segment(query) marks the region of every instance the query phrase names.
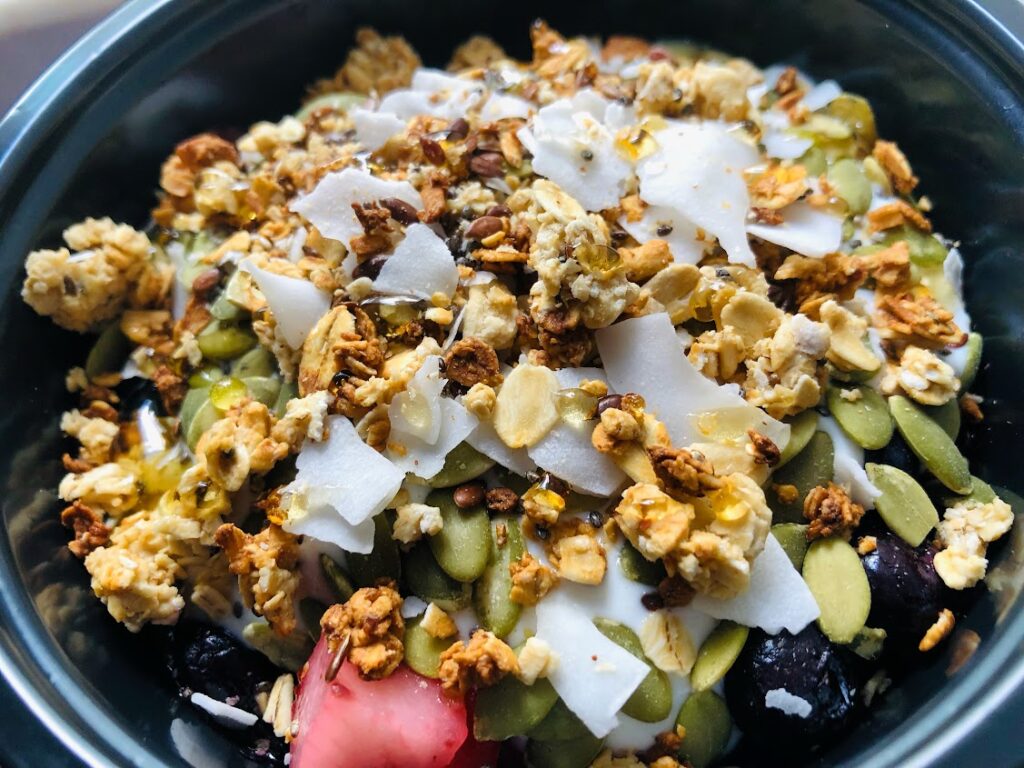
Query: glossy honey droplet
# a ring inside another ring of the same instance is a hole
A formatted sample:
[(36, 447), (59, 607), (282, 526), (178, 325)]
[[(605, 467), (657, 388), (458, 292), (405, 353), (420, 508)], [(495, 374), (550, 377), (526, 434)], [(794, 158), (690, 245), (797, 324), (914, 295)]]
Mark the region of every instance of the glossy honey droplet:
[(616, 250), (610, 246), (591, 243), (582, 243), (574, 248), (572, 255), (579, 263), (586, 274), (601, 278), (610, 277), (624, 268), (621, 258)]
[[(654, 120), (648, 120), (642, 125), (621, 131), (615, 139), (615, 149), (622, 158), (632, 163), (640, 160), (653, 154), (658, 148), (658, 144), (652, 134), (657, 128)], [(663, 119), (659, 121), (660, 123), (664, 123)]]
[(556, 407), (562, 420), (573, 426), (581, 426), (596, 415), (598, 399), (581, 389), (577, 388), (561, 389), (556, 396)]
[(225, 412), (242, 401), (248, 394), (248, 390), (244, 382), (234, 376), (217, 380), (210, 388), (210, 400), (218, 410)]
[(402, 398), (399, 409), (403, 418), (411, 429), (407, 430), (415, 434), (425, 433), (429, 431), (433, 417), (431, 407), (425, 395), (419, 390), (413, 387), (406, 390), (406, 397)]

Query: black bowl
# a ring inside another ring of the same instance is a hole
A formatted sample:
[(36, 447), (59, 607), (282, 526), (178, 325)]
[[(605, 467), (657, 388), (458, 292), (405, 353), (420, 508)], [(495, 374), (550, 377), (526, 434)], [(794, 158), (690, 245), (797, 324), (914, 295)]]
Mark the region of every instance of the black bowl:
[[(1024, 302), (1024, 7), (1015, 1), (843, 0), (748, 2), (713, 0), (495, 3), (297, 0), (134, 0), (103, 22), (45, 74), (0, 125), (0, 358), (0, 387), (10, 406), (0, 413), (0, 478), (6, 535), (0, 539), (0, 670), (21, 698), (66, 746), (88, 765), (206, 765), (219, 760), (241, 764), (241, 758), (159, 679), (159, 654), (147, 635), (131, 636), (111, 621), (90, 593), (85, 572), (65, 548), (54, 489), (61, 474), (58, 415), (68, 405), (62, 372), (81, 361), (88, 341), (60, 331), (31, 313), (18, 298), (24, 254), (35, 247), (55, 245), (64, 226), (90, 214), (143, 224), (153, 201), (159, 165), (175, 142), (205, 128), (231, 129), (293, 111), (307, 83), (334, 70), (362, 23), (406, 35), (428, 63), (443, 64), (453, 45), (475, 32), (489, 33), (514, 53), (526, 55), (528, 22), (540, 15), (567, 33), (632, 33), (652, 37), (689, 37), (750, 58), (762, 66), (782, 59), (867, 96), (876, 108), (881, 133), (905, 148), (935, 205), (938, 230), (961, 239), (968, 270), (967, 294), (976, 325), (987, 337), (987, 362), (981, 378), (987, 419), (972, 441), (973, 468), (984, 478), (1021, 493), (1022, 409)], [(1024, 574), (1024, 525), (1018, 524), (1011, 541), (992, 551), (1001, 589), (982, 596), (962, 623), (983, 638), (975, 655), (949, 680), (950, 650), (936, 652), (881, 703), (853, 734), (817, 759), (822, 765), (1009, 765), (1021, 760), (1024, 716), (1024, 606), (1017, 597)], [(34, 766), (63, 762), (16, 743)]]

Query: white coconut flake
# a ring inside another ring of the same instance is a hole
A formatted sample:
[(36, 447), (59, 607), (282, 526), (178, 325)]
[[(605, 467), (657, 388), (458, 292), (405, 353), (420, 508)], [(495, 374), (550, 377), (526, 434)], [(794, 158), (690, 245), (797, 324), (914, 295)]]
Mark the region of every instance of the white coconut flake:
[(403, 602), (400, 611), (403, 618), (408, 619), (418, 616), (424, 612), (428, 606), (426, 602), (419, 598), (413, 595), (408, 595), (403, 597)]
[(440, 374), (441, 358), (435, 354), (426, 358), (405, 389), (394, 397), (388, 408), (388, 413), (391, 426), (391, 433), (400, 443), (404, 437), (412, 437), (431, 445), (437, 443), (441, 426), (441, 394), (445, 383)]
[(647, 206), (644, 210), (642, 218), (638, 221), (629, 221), (626, 216), (620, 217), (619, 224), (641, 244), (655, 238), (663, 240), (668, 244), (674, 261), (680, 263), (697, 264), (703, 256), (706, 243), (698, 238), (698, 228), (684, 216), (675, 210), (665, 206)]
[[(529, 456), (536, 465), (565, 481), (580, 491), (604, 497), (613, 495), (626, 480), (626, 476), (608, 456), (597, 451), (590, 440), (595, 423), (590, 421), (577, 426), (559, 419), (544, 437), (528, 449)], [(566, 368), (554, 372), (560, 389), (574, 388), (587, 379), (605, 381), (605, 372), (597, 368)]]
[(826, 107), (843, 93), (841, 86), (834, 80), (825, 80), (812, 87), (804, 96), (802, 100), (807, 109), (813, 112)]
[(394, 252), (385, 262), (374, 284), (375, 291), (386, 294), (412, 295), (429, 300), (436, 292), (452, 297), (458, 285), (459, 273), (451, 253), (442, 239), (438, 237), (430, 227), (420, 222), (407, 227), (404, 239), (399, 243)]
[(304, 253), (304, 248), (308, 235), (306, 228), (299, 225), (293, 232), (288, 245), (288, 259), (293, 263), (297, 263), (302, 257)]
[(808, 257), (819, 258), (838, 250), (842, 241), (842, 232), (843, 220), (839, 217), (816, 209), (806, 203), (798, 202), (783, 209), (783, 222), (777, 225), (751, 224), (746, 228), (749, 233), (763, 240), (786, 248)]
[(512, 471), (521, 476), (525, 476), (535, 468), (536, 464), (530, 457), (526, 448), (513, 449), (508, 447), (498, 435), (490, 422), (481, 421), (473, 432), (466, 438), (466, 442), (479, 452), (490, 458), (503, 467)]
[(257, 722), (258, 717), (254, 714), (212, 698), (203, 693), (195, 692), (190, 695), (190, 702), (197, 707), (207, 712), (220, 724), (230, 728), (239, 729), (250, 727)]
[(597, 331), (595, 337), (607, 379), (616, 393), (636, 392), (643, 396), (650, 411), (665, 424), (675, 445), (685, 446), (696, 442), (744, 440), (748, 429), (753, 428), (782, 448), (788, 443), (790, 428), (744, 400), (734, 389), (722, 386), (704, 376), (688, 361), (667, 313), (658, 313), (623, 321)]
[(813, 140), (784, 131), (772, 130), (765, 130), (762, 140), (766, 153), (770, 157), (780, 159), (796, 159), (802, 157), (813, 145)]
[(491, 94), (480, 110), (480, 118), (485, 121), (497, 121), (509, 118), (519, 118), (526, 119), (533, 113), (535, 106), (530, 102), (515, 96), (503, 94)]
[(397, 493), (404, 479), (404, 473), (378, 452), (364, 443), (349, 420), (341, 415), (328, 418), (329, 432), (328, 440), (318, 443), (307, 443), (296, 459), (297, 474), (295, 481), (285, 488), (305, 493), (310, 511), (323, 506), (332, 508), (351, 525), (357, 525), (379, 513)]
[(373, 151), (381, 147), (388, 139), (404, 130), (407, 122), (390, 113), (378, 112), (357, 107), (349, 111), (348, 115), (352, 119), (356, 133), (356, 138), (366, 150)]
[(439, 397), (438, 430), (436, 439), (431, 443), (410, 434), (401, 434), (388, 442), (387, 453), (393, 465), (400, 470), (428, 480), (442, 469), (447, 454), (470, 435), (478, 427), (479, 420), (460, 403), (450, 398)]
[(540, 109), (529, 125), (521, 129), (517, 135), (533, 156), (532, 166), (535, 172), (553, 181), (589, 211), (599, 211), (616, 205), (624, 193), (626, 182), (632, 174), (632, 167), (614, 149), (614, 129), (605, 124), (608, 118), (617, 126), (628, 123), (636, 115), (605, 99), (591, 89), (578, 91), (572, 98), (560, 99)]
[(690, 606), (717, 619), (726, 619), (750, 627), (758, 627), (773, 635), (784, 629), (795, 635), (819, 616), (819, 608), (808, 587), (775, 537), (769, 533), (762, 552), (753, 562), (748, 590), (737, 596), (726, 600), (719, 600), (703, 595), (696, 596)]
[(671, 120), (668, 127), (653, 134), (660, 149), (638, 163), (637, 173), (640, 183), (640, 196), (647, 204), (667, 206), (677, 211), (694, 225), (717, 237), (731, 262), (754, 266), (755, 260), (748, 243), (745, 228), (749, 197), (742, 171), (759, 160), (755, 149), (736, 138), (725, 124), (714, 122), (692, 123)]
[(875, 500), (881, 495), (881, 491), (871, 483), (864, 469), (864, 450), (849, 437), (832, 417), (819, 418), (819, 428), (829, 434), (833, 442), (834, 454), (833, 481), (847, 491), (853, 500), (868, 510), (875, 509)]
[(405, 121), (420, 115), (430, 115), (450, 120), (456, 119), (478, 104), (485, 95), (486, 90), (481, 82), (457, 77), (439, 70), (421, 68), (415, 72), (409, 89), (396, 90), (386, 95), (378, 108), (379, 112), (392, 114)]
[(412, 185), (405, 181), (391, 181), (378, 178), (366, 171), (353, 168), (346, 169), (326, 175), (311, 192), (290, 204), (290, 208), (304, 217), (317, 228), (321, 235), (340, 241), (349, 249), (352, 238), (365, 233), (352, 208), (353, 203), (364, 204), (387, 198), (397, 198), (418, 209), (423, 205), (420, 195)]
[(590, 617), (558, 594), (557, 590), (537, 605), (537, 637), (546, 642), (559, 657), (559, 664), (549, 675), (548, 679), (571, 711), (598, 737), (606, 736), (619, 722), (617, 712), (649, 673), (649, 666), (604, 636), (593, 624)]
[(257, 268), (251, 261), (247, 260), (241, 264), (240, 268), (251, 273), (255, 282), (265, 297), (284, 339), (291, 348), (299, 349), (314, 326), (329, 309), (331, 300), (330, 295), (321, 290), (305, 279), (288, 277)]
[(766, 707), (779, 710), (789, 715), (794, 715), (803, 719), (807, 718), (813, 710), (811, 703), (801, 697), (797, 696), (782, 688), (769, 690), (765, 696), (765, 703)]

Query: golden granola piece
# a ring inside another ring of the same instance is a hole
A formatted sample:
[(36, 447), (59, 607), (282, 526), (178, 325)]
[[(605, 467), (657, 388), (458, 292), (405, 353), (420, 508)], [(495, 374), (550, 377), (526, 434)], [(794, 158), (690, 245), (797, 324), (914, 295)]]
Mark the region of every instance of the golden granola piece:
[(728, 121), (737, 121), (745, 119), (750, 106), (747, 96), (747, 89), (756, 82), (756, 76), (749, 65), (739, 60), (733, 60), (723, 63), (700, 60), (694, 66), (689, 74), (689, 79), (692, 102), (698, 114), (705, 119), (722, 119)]
[(307, 438), (319, 442), (326, 438), (326, 420), (332, 399), (329, 392), (315, 392), (304, 397), (290, 399), (286, 405), (285, 415), (273, 425), (271, 436), (275, 441), (285, 443), (291, 453), (297, 453)]
[(827, 357), (838, 369), (845, 371), (876, 371), (882, 364), (865, 342), (868, 325), (867, 319), (859, 317), (843, 307), (832, 299), (822, 304), (819, 311), (822, 320), (830, 329), (830, 339)]
[(922, 638), (919, 644), (919, 652), (925, 652), (930, 651), (951, 633), (955, 625), (955, 618), (953, 613), (948, 609), (943, 608), (935, 622), (931, 625)]
[(379, 373), (384, 362), (384, 341), (378, 338), (373, 322), (362, 309), (354, 306), (336, 306), (320, 319), (303, 344), (298, 376), (299, 392), (304, 396), (316, 391), (327, 390), (336, 395), (334, 410), (352, 419), (364, 414), (364, 409), (357, 404), (356, 389)]
[(74, 538), (67, 546), (77, 558), (84, 558), (94, 550), (107, 544), (110, 538), (110, 530), (96, 513), (80, 501), (76, 500), (72, 505), (64, 509), (61, 514), (61, 521), (64, 526), (72, 529), (74, 533)]
[(641, 425), (634, 416), (625, 410), (609, 407), (602, 412), (599, 418), (599, 423), (593, 430), (591, 441), (595, 449), (602, 453), (615, 453), (620, 451), (629, 443), (640, 440), (644, 435), (644, 431)]
[(770, 337), (775, 333), (785, 316), (783, 312), (764, 296), (747, 290), (741, 290), (733, 295), (723, 306), (720, 313), (720, 322), (723, 329), (731, 328), (742, 340), (745, 346), (750, 347), (762, 339)]
[(197, 461), (204, 467), (211, 480), (230, 492), (238, 491), (251, 473), (264, 474), (289, 453), (289, 444), (273, 438), (274, 417), (263, 403), (249, 400), (231, 408), (223, 418), (213, 424), (200, 438), (196, 448)]
[(781, 452), (779, 448), (771, 439), (751, 428), (747, 432), (750, 443), (746, 446), (746, 450), (754, 459), (755, 463), (766, 465), (770, 467), (776, 465), (779, 461), (781, 457)]
[(500, 372), (500, 363), (494, 349), (481, 339), (465, 336), (453, 344), (444, 355), (445, 375), (448, 379), (467, 387), (480, 383), (492, 386), (498, 386), (503, 378)]
[(908, 346), (903, 350), (898, 367), (894, 375), (895, 382), (906, 395), (917, 402), (927, 406), (941, 405), (956, 397), (960, 387), (960, 380), (956, 377), (954, 369), (932, 352), (917, 346)]
[(431, 601), (428, 605), (423, 615), (420, 626), (432, 637), (439, 639), (449, 638), (459, 633), (456, 625), (449, 615), (435, 604)]
[(652, 277), (673, 262), (672, 254), (666, 241), (659, 239), (651, 239), (636, 247), (620, 247), (618, 252), (625, 266), (626, 276), (630, 281), (641, 282)]
[(405, 544), (410, 544), (425, 536), (434, 536), (442, 530), (443, 522), (439, 508), (421, 503), (400, 504), (396, 509), (396, 518), (393, 528), (393, 538)]
[(919, 210), (903, 200), (898, 200), (869, 211), (866, 215), (867, 226), (866, 231), (869, 235), (907, 224), (923, 232), (931, 232), (931, 223)]
[(246, 606), (257, 615), (264, 616), (277, 634), (283, 636), (290, 635), (296, 626), (295, 605), (295, 593), (299, 584), (298, 562), (299, 550), (296, 538), (272, 523), (255, 535), (247, 534), (232, 524), (224, 524), (215, 533), (215, 542), (227, 555), (230, 572), (238, 577), (239, 588)]
[(462, 403), (465, 408), (479, 418), (486, 421), (490, 419), (496, 402), (496, 394), (494, 388), (482, 383), (475, 383), (462, 398)]
[(516, 320), (518, 313), (518, 307), (515, 296), (500, 281), (493, 281), (484, 285), (476, 285), (469, 288), (467, 302), (463, 310), (463, 322), (462, 331), (464, 336), (477, 338), (497, 351), (510, 348), (515, 340), (517, 331)]
[(448, 70), (455, 72), (467, 69), (485, 68), (491, 64), (508, 58), (504, 50), (492, 38), (482, 35), (474, 35), (456, 48), (448, 65)]
[(1010, 529), (1014, 518), (1012, 508), (998, 497), (987, 503), (971, 500), (964, 501), (951, 508), (947, 508), (937, 527), (937, 544), (944, 548), (933, 557), (936, 571), (949, 588), (959, 590), (971, 587), (983, 578), (987, 569), (988, 562), (985, 556), (988, 544), (998, 539)]
[(688, 360), (706, 376), (724, 383), (732, 380), (738, 372), (746, 356), (747, 346), (742, 337), (730, 325), (720, 330), (710, 330), (703, 333), (694, 340), (687, 353)]
[(780, 209), (798, 200), (808, 191), (806, 167), (797, 164), (788, 166), (774, 165), (747, 182), (752, 207), (773, 210)]
[(859, 523), (864, 513), (863, 507), (853, 501), (842, 487), (831, 482), (826, 486), (817, 486), (810, 491), (805, 498), (803, 508), (803, 515), (809, 522), (807, 533), (808, 540), (833, 536), (839, 536), (848, 540), (853, 530)]
[(121, 517), (134, 508), (139, 501), (140, 488), (141, 484), (138, 476), (128, 464), (110, 462), (81, 473), (68, 473), (61, 481), (58, 488), (58, 494), (61, 499), (68, 502), (80, 501), (90, 507), (113, 517)]
[(510, 598), (512, 602), (522, 605), (535, 605), (552, 589), (556, 586), (559, 580), (559, 576), (546, 566), (542, 564), (530, 553), (525, 552), (519, 559), (510, 563), (509, 568), (512, 584), (510, 592)]
[(780, 268), (775, 272), (774, 280), (794, 280), (795, 298), (801, 311), (806, 313), (805, 306), (809, 307), (822, 298), (833, 297), (840, 301), (849, 301), (866, 278), (866, 272), (856, 258), (840, 253), (827, 254), (823, 259), (815, 259), (801, 256), (795, 254), (788, 256)]
[(150, 241), (146, 235), (123, 224), (115, 224), (110, 218), (98, 219), (88, 218), (64, 231), (63, 236), (68, 248), (34, 251), (26, 258), (26, 274), (21, 297), (40, 315), (50, 316), (61, 327), (80, 332), (95, 329), (116, 316), (127, 306), (142, 307), (162, 303), (170, 288), (173, 270), (168, 264), (156, 264), (151, 257)]
[(440, 654), (439, 676), (444, 692), (452, 696), (464, 696), (471, 688), (488, 687), (496, 684), (508, 674), (518, 674), (519, 665), (515, 652), (491, 632), (479, 629), (472, 635), (468, 645), (460, 640)]
[(666, 558), (688, 537), (695, 513), (692, 505), (677, 501), (652, 484), (638, 483), (627, 489), (615, 511), (615, 518), (621, 531), (648, 560)]
[(356, 47), (350, 50), (345, 63), (327, 87), (320, 90), (350, 90), (367, 94), (374, 93), (381, 95), (390, 91), (408, 86), (416, 69), (422, 65), (419, 57), (402, 37), (382, 37), (372, 28), (360, 28), (356, 34)]
[(346, 603), (330, 606), (321, 619), (321, 626), (326, 636), (329, 650), (333, 654), (348, 637), (347, 659), (358, 669), (360, 677), (369, 680), (383, 679), (393, 673), (402, 661), (404, 653), (403, 641), (405, 625), (401, 613), (402, 599), (392, 581), (373, 587), (358, 589)]
[(519, 670), (516, 674), (520, 681), (527, 685), (533, 685), (537, 679), (548, 676), (558, 666), (558, 656), (546, 642), (534, 636), (528, 638), (519, 652), (518, 657)]
[(694, 453), (684, 448), (676, 448), (653, 446), (648, 449), (648, 455), (658, 480), (669, 494), (677, 498), (693, 496), (702, 496), (707, 492), (717, 490), (723, 487), (724, 481), (716, 475), (711, 464), (703, 455)]
[(872, 151), (872, 156), (877, 160), (884, 170), (893, 188), (899, 193), (905, 195), (910, 194), (917, 185), (919, 180), (913, 173), (908, 160), (895, 143), (882, 140), (877, 140)]
[(910, 283), (911, 274), (909, 256), (909, 244), (905, 241), (901, 240), (882, 250), (870, 254), (858, 256), (857, 263), (863, 268), (879, 287), (889, 290), (897, 289)]
[(600, 584), (603, 580), (607, 567), (606, 553), (597, 536), (597, 529), (579, 518), (573, 517), (566, 519), (561, 519), (550, 529), (548, 538), (545, 543), (549, 561), (556, 570), (560, 578), (579, 583), (593, 585)]
[(116, 442), (120, 433), (116, 412), (113, 420), (98, 417), (90, 418), (77, 409), (62, 414), (60, 425), (61, 430), (71, 437), (79, 441), (80, 445), (79, 457), (94, 466), (106, 463), (112, 458)]
[(802, 315), (787, 315), (772, 338), (758, 343), (753, 352), (753, 357), (746, 362), (747, 376), (742, 386), (747, 401), (764, 409), (775, 418), (791, 415), (816, 405), (820, 397), (825, 372), (820, 362), (829, 348), (829, 330), (824, 324), (815, 322)]
[(879, 294), (877, 301), (876, 324), (884, 338), (896, 338), (928, 348), (959, 347), (966, 343), (968, 335), (956, 325), (953, 315), (927, 293), (904, 292), (896, 294)]

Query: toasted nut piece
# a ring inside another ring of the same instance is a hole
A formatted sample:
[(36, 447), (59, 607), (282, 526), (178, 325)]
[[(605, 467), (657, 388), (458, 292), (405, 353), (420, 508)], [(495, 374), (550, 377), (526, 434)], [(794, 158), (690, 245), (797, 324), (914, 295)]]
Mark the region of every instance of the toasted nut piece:
[(948, 609), (943, 609), (935, 622), (926, 632), (919, 644), (919, 651), (924, 652), (930, 651), (935, 647), (946, 637), (951, 633), (955, 625), (955, 618), (952, 612)]
[(558, 382), (553, 372), (546, 367), (523, 363), (519, 365), (511, 372), (498, 392), (493, 412), (493, 423), (495, 430), (504, 443), (512, 448), (533, 446), (554, 426), (558, 419), (555, 395), (558, 389)]

